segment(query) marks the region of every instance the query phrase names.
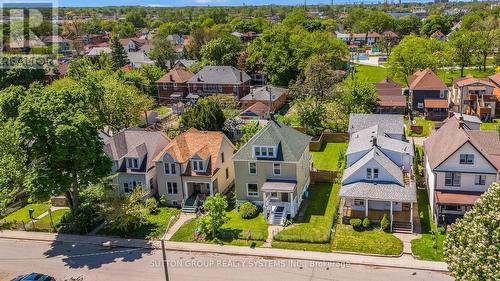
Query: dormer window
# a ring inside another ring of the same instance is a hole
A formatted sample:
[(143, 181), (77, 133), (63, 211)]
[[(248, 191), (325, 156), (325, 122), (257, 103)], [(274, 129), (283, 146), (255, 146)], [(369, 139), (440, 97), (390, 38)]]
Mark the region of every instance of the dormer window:
[(276, 156), (274, 147), (262, 146), (255, 146), (254, 149), (254, 153), (255, 157), (269, 158), (273, 158)]
[(474, 164), (474, 154), (460, 154), (460, 164)]
[(138, 159), (136, 158), (128, 158), (127, 161), (127, 168), (133, 169), (137, 169), (138, 167)]
[(193, 171), (199, 172), (203, 172), (204, 170), (204, 166), (203, 161), (197, 160), (193, 160), (192, 163), (192, 167)]

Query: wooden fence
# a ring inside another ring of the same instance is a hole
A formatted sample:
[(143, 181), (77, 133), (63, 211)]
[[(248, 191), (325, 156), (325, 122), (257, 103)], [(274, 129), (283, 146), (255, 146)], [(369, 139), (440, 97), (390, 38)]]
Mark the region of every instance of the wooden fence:
[(309, 148), (311, 152), (315, 152), (320, 151), (323, 144), (326, 143), (332, 142), (334, 143), (338, 143), (347, 142), (349, 138), (349, 134), (347, 133), (339, 133), (325, 132), (321, 134), (321, 136), (316, 140), (311, 140), (310, 145), (309, 143)]
[(335, 182), (336, 177), (341, 173), (339, 171), (321, 170), (314, 170), (310, 172), (310, 175), (311, 183), (322, 182), (327, 182), (331, 183)]

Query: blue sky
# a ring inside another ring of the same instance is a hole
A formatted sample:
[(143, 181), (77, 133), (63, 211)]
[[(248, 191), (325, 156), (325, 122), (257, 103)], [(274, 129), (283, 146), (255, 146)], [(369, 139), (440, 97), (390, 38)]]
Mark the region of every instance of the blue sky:
[[(88, 7), (97, 6), (128, 6), (132, 5), (176, 7), (181, 6), (227, 6), (239, 6), (244, 4), (249, 5), (267, 5), (271, 4), (292, 5), (303, 4), (305, 0), (57, 0), (60, 6), (84, 6)], [(308, 4), (319, 4), (317, 3), (331, 4), (330, 0), (307, 0)], [(358, 2), (362, 2), (362, 0), (334, 0), (334, 3)], [(374, 2), (381, 2), (384, 0), (364, 0), (365, 3)], [(413, 2), (427, 2), (420, 0), (411, 0)], [(403, 0), (405, 2), (410, 2), (410, 0)]]

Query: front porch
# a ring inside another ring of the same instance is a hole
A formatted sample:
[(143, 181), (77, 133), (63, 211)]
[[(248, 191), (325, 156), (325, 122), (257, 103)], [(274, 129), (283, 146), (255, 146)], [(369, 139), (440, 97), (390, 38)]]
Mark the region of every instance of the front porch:
[(300, 201), (294, 194), (296, 183), (295, 181), (268, 181), (262, 186), (263, 202), (263, 213), (265, 218), (267, 218), (269, 224), (283, 225), (285, 220), (288, 216), (293, 217), (296, 215)]
[(216, 181), (212, 182), (194, 181), (185, 181), (183, 186), (183, 190), (184, 198), (182, 204), (182, 211), (189, 213), (194, 213), (198, 211), (198, 207), (202, 206), (205, 199), (209, 196), (216, 194), (218, 190)]

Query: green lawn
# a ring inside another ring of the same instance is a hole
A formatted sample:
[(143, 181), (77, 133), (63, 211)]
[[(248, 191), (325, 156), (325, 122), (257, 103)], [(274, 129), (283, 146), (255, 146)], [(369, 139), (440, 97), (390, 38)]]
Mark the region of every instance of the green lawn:
[(152, 110), (155, 112), (159, 115), (164, 115), (171, 112), (173, 110), (169, 107), (165, 106), (160, 106), (162, 107), (158, 107)]
[(336, 227), (332, 243), (332, 247), (333, 251), (338, 251), (355, 252), (375, 254), (392, 255), (400, 255), (403, 250), (403, 245), (402, 241), (393, 235), (385, 232), (379, 229), (360, 231), (354, 230), (351, 225), (346, 225), (339, 223)]
[[(444, 81), (447, 86), (451, 86), (454, 78), (459, 78), (460, 76), (460, 69), (456, 69), (452, 70), (441, 70), (437, 71), (436, 75), (443, 81)], [(476, 68), (472, 68), (464, 69), (464, 76), (471, 75), (474, 77), (478, 78), (483, 77), (487, 77), (494, 74), (494, 69), (492, 68), (488, 68), (487, 66), (487, 71), (485, 72), (481, 71)]]
[(310, 197), (306, 203), (307, 207), (304, 218), (296, 223), (280, 232), (275, 237), (275, 241), (288, 242), (324, 243), (329, 243), (330, 227), (338, 209), (339, 201), (338, 192), (339, 188), (338, 184), (326, 183), (320, 183), (311, 186), (309, 189)]
[(342, 169), (344, 165), (345, 161), (345, 154), (347, 147), (347, 143), (325, 143), (321, 148), (321, 150), (317, 152), (311, 152), (312, 157), (315, 168), (322, 170), (330, 170), (337, 171)]
[(405, 123), (407, 126), (407, 136), (425, 137), (429, 135), (431, 131), (434, 127), (436, 122), (435, 121), (427, 120), (421, 117), (416, 117), (415, 116), (414, 121), (416, 121), (415, 125), (423, 126), (423, 130), (421, 134), (417, 134), (411, 131), (409, 121), (405, 119)]
[[(267, 238), (267, 229), (268, 225), (261, 213), (256, 218), (248, 219), (242, 219), (239, 215), (236, 210), (231, 210), (227, 214), (230, 219), (227, 223), (222, 226), (222, 229), (218, 239), (210, 240), (201, 240), (203, 241), (196, 240), (194, 234), (198, 226), (198, 220), (196, 219), (191, 220), (184, 224), (172, 237), (169, 241), (192, 242), (217, 243), (241, 246), (247, 246), (258, 247), (262, 245)], [(247, 230), (250, 230), (250, 241), (246, 241)]]
[(481, 130), (491, 130), (498, 131), (500, 127), (500, 119), (493, 119), (493, 122), (486, 123), (482, 123), (481, 126)]
[[(53, 230), (50, 219), (50, 217), (47, 213), (47, 215), (43, 217), (35, 222), (35, 228), (38, 230), (42, 230), (51, 231)], [(58, 227), (63, 216), (71, 210), (67, 209), (58, 209), (60, 210), (56, 210), (51, 213), (52, 217), (52, 220), (55, 227), (58, 228)]]
[(40, 203), (42, 204), (29, 204), (22, 208), (10, 214), (2, 220), (7, 221), (13, 221), (22, 222), (20, 221), (28, 222), (30, 221), (29, 214), (29, 209), (34, 209), (33, 217), (35, 218), (45, 212), (49, 209), (50, 205), (45, 203)]
[(331, 243), (307, 243), (293, 242), (289, 242), (273, 241), (272, 243), (272, 247), (275, 248), (285, 249), (296, 250), (310, 251), (321, 252), (331, 252)]
[[(419, 217), (422, 233), (422, 238), (413, 240), (411, 242), (412, 248), (412, 252), (417, 258), (425, 260), (441, 261), (443, 257), (442, 249), (442, 245), (445, 237), (445, 235), (436, 232), (436, 228), (432, 220), (432, 216), (427, 194), (427, 191), (424, 189), (417, 189), (417, 199), (418, 203)], [(437, 242), (435, 245), (434, 240), (437, 237)], [(437, 233), (435, 235), (431, 233)]]
[(388, 69), (386, 68), (381, 67), (364, 65), (356, 64), (356, 77), (366, 79), (368, 82), (373, 83), (378, 83), (382, 81), (387, 75), (388, 77)]
[[(174, 215), (177, 219), (180, 212), (180, 210), (173, 208), (159, 208), (158, 214), (146, 214), (146, 223), (135, 229), (130, 230), (125, 233), (121, 231), (117, 230), (112, 230), (105, 227), (97, 233), (107, 235), (118, 236), (127, 238), (154, 239), (158, 239), (162, 237), (165, 233), (170, 219)], [(175, 223), (176, 219), (172, 221), (171, 226)]]

